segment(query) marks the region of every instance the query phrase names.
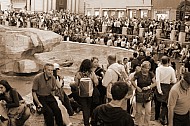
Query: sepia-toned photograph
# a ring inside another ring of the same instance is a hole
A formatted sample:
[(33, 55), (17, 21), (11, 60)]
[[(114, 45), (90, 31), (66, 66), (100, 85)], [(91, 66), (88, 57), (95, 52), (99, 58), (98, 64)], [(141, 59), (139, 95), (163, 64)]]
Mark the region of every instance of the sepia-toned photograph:
[(190, 126), (190, 0), (0, 0), (0, 126)]

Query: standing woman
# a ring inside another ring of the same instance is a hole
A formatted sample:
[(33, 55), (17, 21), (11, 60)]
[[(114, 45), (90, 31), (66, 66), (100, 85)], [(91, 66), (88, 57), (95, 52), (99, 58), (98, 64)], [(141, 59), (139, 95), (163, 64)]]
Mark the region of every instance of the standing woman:
[[(85, 75), (91, 79), (93, 84), (93, 85), (97, 86), (98, 84), (98, 80), (95, 74), (92, 70), (92, 64), (91, 60), (87, 59), (84, 59), (81, 64), (79, 70), (76, 74), (74, 79), (76, 84), (79, 86), (81, 83), (81, 79), (83, 76), (84, 75)], [(81, 103), (83, 114), (84, 125), (86, 126), (90, 126), (89, 121), (89, 119), (91, 115), (92, 98), (93, 97), (81, 97), (79, 94)]]
[(96, 57), (92, 57), (91, 61), (92, 63), (92, 72), (93, 70), (96, 75), (98, 79), (98, 86), (97, 87), (100, 93), (99, 101), (99, 105), (102, 104), (106, 103), (105, 99), (107, 98), (105, 98), (106, 94), (106, 89), (102, 84), (102, 80), (104, 76), (104, 71), (99, 65), (99, 59)]
[[(13, 126), (23, 126), (25, 122), (30, 116), (30, 110), (29, 108), (25, 106), (24, 101), (20, 94), (14, 89), (12, 88), (6, 80), (1, 80), (0, 83), (0, 112), (1, 118), (0, 125), (1, 123), (1, 122), (5, 122), (5, 124), (8, 119), (10, 120), (10, 125)], [(7, 109), (7, 114), (6, 112)]]
[[(155, 79), (155, 77), (153, 73), (149, 71), (151, 67), (151, 65), (149, 61), (144, 61), (141, 65), (141, 71), (134, 74), (134, 76), (131, 81), (133, 85), (136, 89), (136, 115), (135, 119), (137, 123), (138, 126), (143, 126), (141, 125), (148, 126), (149, 126), (151, 114), (151, 103), (152, 97), (151, 99), (152, 88), (156, 86)], [(137, 84), (135, 84), (135, 79), (137, 82)], [(145, 116), (144, 113), (144, 109), (145, 111)]]

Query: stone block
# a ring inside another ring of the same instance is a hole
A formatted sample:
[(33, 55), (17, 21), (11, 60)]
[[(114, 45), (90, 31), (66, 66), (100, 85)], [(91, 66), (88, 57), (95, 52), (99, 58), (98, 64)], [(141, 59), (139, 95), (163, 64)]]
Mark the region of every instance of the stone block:
[(7, 52), (5, 54), (6, 58), (10, 59), (17, 60), (21, 58), (21, 53), (17, 53)]
[(35, 47), (39, 45), (40, 44), (42, 44), (44, 48), (44, 52), (46, 52), (51, 51), (53, 47), (59, 44), (60, 44), (60, 43), (62, 40), (62, 36), (59, 35), (51, 31), (47, 31), (31, 28), (22, 28), (21, 30), (26, 32), (24, 33), (30, 36), (31, 36), (32, 41)]
[(0, 33), (0, 44), (1, 46), (3, 39), (3, 37)]
[(7, 52), (16, 53), (22, 52), (28, 50), (30, 46), (30, 41), (29, 37), (22, 35), (22, 32), (10, 32), (8, 31), (5, 37), (6, 49)]
[(13, 68), (15, 60), (11, 59), (9, 59), (5, 58), (4, 61), (5, 64), (3, 66), (4, 69), (1, 71), (4, 73), (12, 72), (13, 70)]
[(123, 35), (127, 35), (127, 27), (122, 27), (122, 33)]
[(43, 53), (38, 53), (34, 55), (35, 58), (37, 62), (38, 63), (42, 65), (44, 65), (46, 63), (56, 63), (60, 64), (60, 66), (64, 67), (68, 67), (72, 65), (74, 61), (73, 60), (73, 59), (71, 55), (64, 54), (64, 52), (45, 52)]
[(186, 34), (185, 32), (180, 32), (179, 35), (179, 39), (178, 39), (181, 44), (185, 42), (185, 38)]
[(162, 29), (156, 29), (156, 37), (158, 38), (162, 37), (161, 36)]
[(139, 28), (139, 37), (144, 37), (145, 31), (145, 29), (143, 28)]
[(12, 72), (19, 73), (31, 73), (38, 72), (39, 71), (39, 67), (37, 63), (36, 65), (36, 62), (32, 60), (27, 59), (23, 59), (23, 60), (16, 61), (14, 65), (14, 71)]
[[(19, 71), (18, 69), (14, 68), (15, 66), (13, 65), (17, 64), (17, 66), (21, 66), (23, 67), (25, 63), (30, 64), (27, 62), (22, 61), (22, 59), (33, 58), (34, 54), (37, 53), (41, 53), (45, 51), (50, 51), (57, 45), (62, 41), (62, 36), (59, 35), (51, 31), (45, 31), (37, 29), (31, 28), (19, 28), (19, 29), (14, 27), (4, 26), (0, 25), (0, 54), (1, 52), (0, 59), (4, 54), (4, 58), (1, 58), (4, 60), (1, 60), (0, 65), (0, 69), (2, 69), (1, 65), (2, 67), (3, 65), (3, 72), (8, 72)], [(22, 71), (21, 69), (21, 72), (28, 72), (33, 70), (26, 70), (24, 67)], [(66, 66), (67, 66), (73, 63), (67, 62)], [(14, 62), (17, 61), (21, 61), (23, 62), (16, 63)], [(38, 71), (39, 70), (34, 70), (34, 72)]]
[(103, 25), (102, 28), (102, 32), (105, 33), (107, 29), (107, 26)]

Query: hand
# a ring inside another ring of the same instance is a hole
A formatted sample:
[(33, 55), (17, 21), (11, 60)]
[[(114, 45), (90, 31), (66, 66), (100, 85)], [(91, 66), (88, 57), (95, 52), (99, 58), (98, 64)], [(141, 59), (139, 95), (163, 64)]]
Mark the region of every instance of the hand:
[(163, 92), (161, 91), (157, 93), (161, 94), (159, 95), (163, 95)]
[(148, 90), (150, 88), (146, 87), (143, 87), (142, 90)]
[(63, 81), (64, 77), (63, 75), (62, 75), (60, 75), (60, 79), (62, 79)]
[(38, 104), (38, 106), (36, 107), (41, 108), (44, 106), (41, 104), (42, 103)]
[(5, 105), (6, 105), (6, 101), (4, 100), (0, 100), (0, 104)]
[(41, 114), (42, 113), (42, 109), (43, 107), (41, 103), (39, 104), (38, 105), (36, 109), (38, 114)]
[(137, 87), (137, 91), (140, 92), (142, 92), (142, 89), (139, 87)]

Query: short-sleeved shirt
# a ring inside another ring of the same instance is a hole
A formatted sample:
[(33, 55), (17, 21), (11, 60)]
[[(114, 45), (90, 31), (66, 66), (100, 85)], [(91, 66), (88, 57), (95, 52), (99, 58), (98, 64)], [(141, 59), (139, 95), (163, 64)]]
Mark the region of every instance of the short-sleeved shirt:
[(53, 76), (48, 78), (47, 80), (45, 77), (45, 73), (43, 73), (45, 72), (41, 73), (35, 76), (34, 81), (33, 79), (33, 84), (32, 91), (37, 93), (37, 95), (43, 96), (47, 96), (51, 94), (54, 89), (55, 91), (56, 85), (56, 81), (54, 77)]
[(186, 91), (182, 89), (180, 83), (182, 82), (179, 82), (175, 84), (171, 89), (169, 95), (168, 103), (168, 107), (172, 108), (174, 109), (174, 113), (181, 115), (183, 115), (187, 114), (190, 109), (190, 89), (186, 90)]
[(141, 71), (136, 73), (135, 73), (134, 77), (137, 81), (137, 86), (141, 88), (146, 87), (150, 85), (151, 85), (152, 81), (153, 77), (154, 79), (154, 74), (151, 72), (148, 73), (148, 76), (144, 76)]

